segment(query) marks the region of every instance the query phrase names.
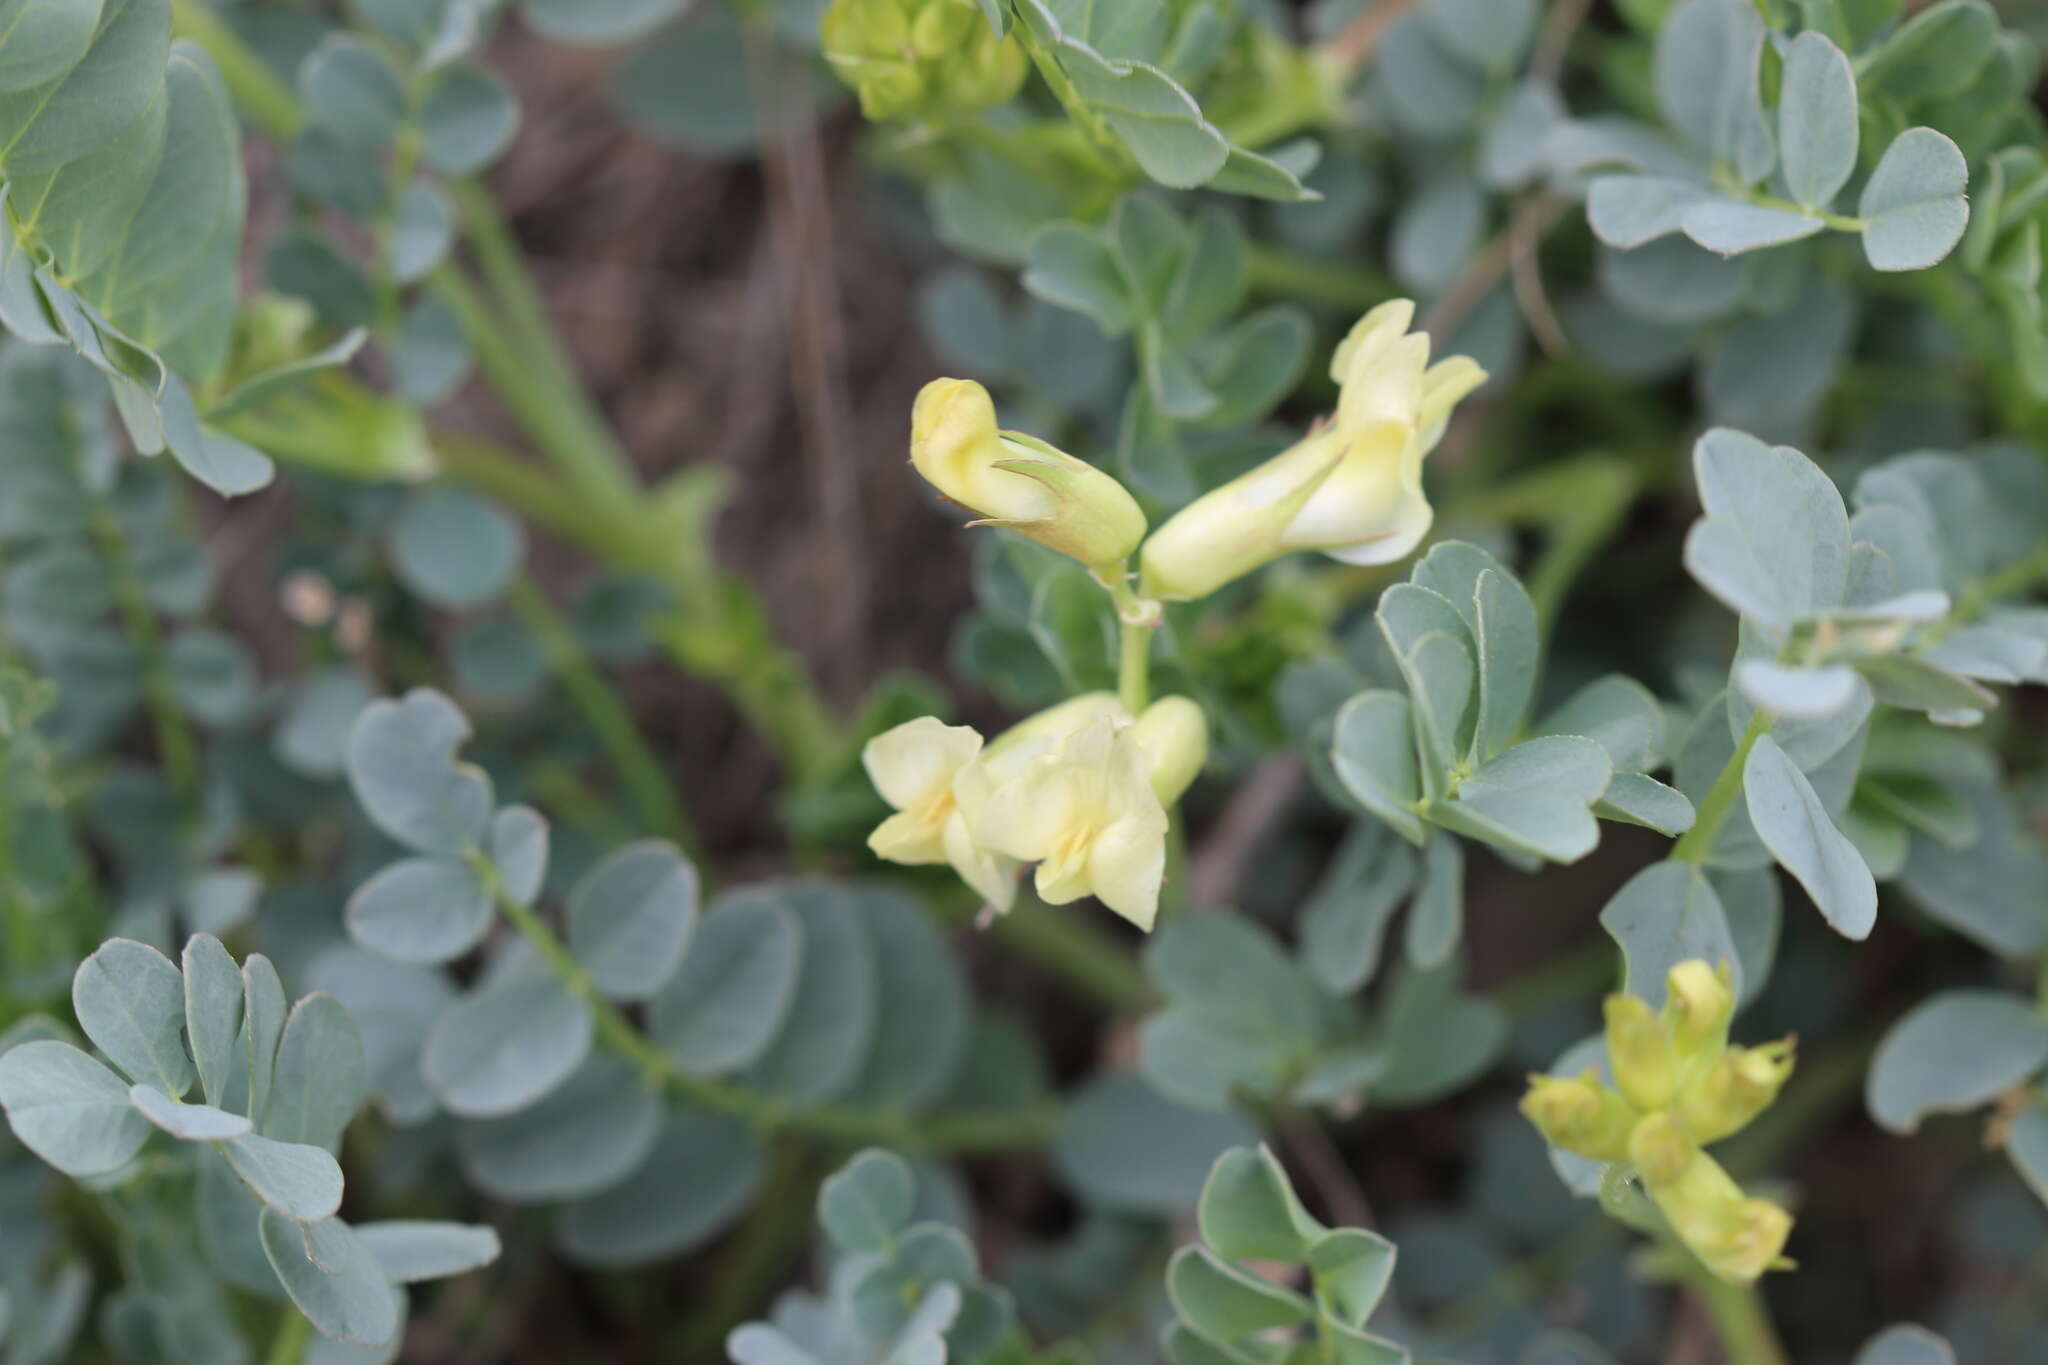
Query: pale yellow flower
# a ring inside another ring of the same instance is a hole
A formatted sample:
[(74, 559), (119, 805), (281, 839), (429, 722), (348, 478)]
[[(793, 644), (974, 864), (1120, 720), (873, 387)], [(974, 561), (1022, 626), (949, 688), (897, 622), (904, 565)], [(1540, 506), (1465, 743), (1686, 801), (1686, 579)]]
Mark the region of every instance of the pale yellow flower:
[(982, 737), (970, 727), (951, 727), (929, 715), (906, 723), (869, 740), (862, 753), (863, 763), (878, 792), (897, 810), (870, 835), (869, 846), (881, 858), (905, 865), (950, 864), (969, 886), (999, 911), (1007, 911), (1015, 901), (1017, 862), (976, 843), (956, 797), (956, 781), (976, 766), (983, 747)]
[(1416, 548), (1434, 520), (1420, 477), (1424, 460), (1437, 445), (1457, 403), (1485, 381), (1486, 373), (1468, 357), (1453, 357), (1431, 366), (1429, 336), (1411, 331), (1415, 304), (1397, 299), (1368, 312), (1334, 354), (1331, 373), (1340, 386), (1338, 412), (1294, 447), (1182, 509), (1153, 535), (1143, 548), (1144, 590), (1151, 597), (1197, 599), (1288, 552), (1317, 550), (1354, 565), (1398, 561)]
[(964, 774), (958, 790), (974, 838), (985, 847), (1023, 862), (1038, 862), (1034, 885), (1048, 904), (1065, 904), (1092, 894), (1113, 911), (1149, 931), (1155, 922), (1165, 867), (1168, 818), (1152, 780), (1151, 760), (1129, 720), (1100, 710), (1077, 729), (1056, 739), (1034, 734)]
[(914, 405), (911, 454), (916, 470), (945, 496), (978, 515), (977, 525), (1002, 526), (1028, 536), (1108, 576), (1137, 548), (1148, 527), (1143, 513), (1127, 490), (1110, 475), (1031, 436), (998, 430), (992, 401), (984, 387), (971, 381), (942, 378), (924, 386)]

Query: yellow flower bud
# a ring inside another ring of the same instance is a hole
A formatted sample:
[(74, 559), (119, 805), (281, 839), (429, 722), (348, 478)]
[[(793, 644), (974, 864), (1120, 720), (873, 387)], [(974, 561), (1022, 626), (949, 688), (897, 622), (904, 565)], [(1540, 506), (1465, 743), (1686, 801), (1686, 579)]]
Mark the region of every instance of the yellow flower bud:
[(1108, 576), (1135, 550), (1148, 529), (1144, 514), (1127, 490), (1110, 475), (1035, 438), (1018, 433), (997, 431), (993, 402), (985, 389), (973, 381), (942, 379), (925, 385), (914, 405), (911, 456), (918, 471), (946, 497), (976, 513), (981, 520), (972, 524), (1003, 526), (1030, 537)]
[(1206, 717), (1200, 706), (1188, 698), (1176, 696), (1159, 699), (1144, 711), (1135, 721), (1132, 732), (1147, 761), (1152, 787), (1162, 807), (1171, 810), (1199, 774), (1208, 756), (1208, 729)]
[(1725, 962), (1717, 969), (1699, 958), (1678, 963), (1668, 972), (1666, 1014), (1674, 1042), (1683, 1057), (1723, 1047), (1736, 1004), (1731, 967)]
[(1101, 713), (1079, 729), (1055, 741), (1034, 738), (1005, 752), (997, 762), (967, 770), (957, 788), (970, 830), (978, 843), (1022, 862), (1038, 861), (1035, 888), (1049, 904), (1065, 904), (1092, 893), (1112, 910), (1149, 931), (1155, 920), (1165, 865), (1166, 813), (1154, 789), (1147, 757), (1130, 722)]
[(955, 788), (962, 774), (974, 770), (983, 746), (981, 736), (969, 727), (949, 727), (934, 717), (921, 717), (870, 739), (863, 751), (863, 764), (878, 791), (898, 812), (873, 831), (868, 845), (879, 857), (904, 865), (951, 864), (966, 883), (1000, 912), (1010, 909), (1015, 899), (1017, 863), (975, 841), (959, 804)]
[(1693, 1144), (1671, 1113), (1655, 1113), (1641, 1120), (1630, 1140), (1630, 1155), (1650, 1196), (1681, 1242), (1717, 1277), (1734, 1284), (1747, 1285), (1778, 1263), (1792, 1225), (1791, 1215), (1770, 1201), (1748, 1198), (1720, 1164)]
[(1415, 304), (1397, 299), (1369, 312), (1333, 356), (1332, 375), (1342, 387), (1334, 423), (1313, 430), (1305, 440), (1258, 468), (1197, 500), (1170, 519), (1146, 545), (1143, 560), (1146, 595), (1179, 600), (1198, 598), (1290, 551), (1317, 550), (1354, 565), (1391, 563), (1412, 552), (1434, 519), (1421, 485), (1421, 464), (1440, 439), (1455, 404), (1485, 381), (1486, 373), (1466, 356), (1430, 365), (1428, 335), (1409, 332)]
[(1713, 1143), (1740, 1131), (1772, 1104), (1794, 1068), (1794, 1039), (1788, 1038), (1756, 1048), (1729, 1048), (1717, 1059), (1713, 1066), (1688, 1084), (1677, 1099), (1677, 1111), (1688, 1133), (1699, 1143)]
[(1582, 1076), (1569, 1078), (1532, 1074), (1529, 1087), (1520, 1104), (1521, 1111), (1550, 1143), (1590, 1160), (1614, 1163), (1629, 1160), (1629, 1139), (1639, 1116), (1622, 1096), (1600, 1082), (1591, 1067)]
[(820, 25), (821, 48), (828, 61), (859, 94), (864, 116), (877, 121), (967, 113), (1003, 102), (1015, 94), (1027, 76), (1028, 60), (1014, 37), (998, 38), (973, 0), (833, 0)]
[(1129, 719), (1116, 693), (1097, 691), (1077, 695), (1020, 721), (989, 742), (984, 755), (985, 762), (992, 772), (1012, 772), (1021, 768), (1020, 759), (1031, 757), (1048, 750), (1097, 719), (1107, 717), (1120, 722)]
[(1684, 1181), (1693, 1169), (1696, 1159), (1704, 1156), (1669, 1112), (1661, 1110), (1643, 1116), (1633, 1127), (1628, 1140), (1628, 1158), (1636, 1167), (1648, 1189), (1654, 1194), (1658, 1189), (1673, 1187)]
[(1611, 1068), (1622, 1093), (1637, 1108), (1648, 1112), (1669, 1104), (1678, 1089), (1678, 1060), (1667, 1025), (1640, 997), (1618, 992), (1605, 1000), (1606, 1040)]

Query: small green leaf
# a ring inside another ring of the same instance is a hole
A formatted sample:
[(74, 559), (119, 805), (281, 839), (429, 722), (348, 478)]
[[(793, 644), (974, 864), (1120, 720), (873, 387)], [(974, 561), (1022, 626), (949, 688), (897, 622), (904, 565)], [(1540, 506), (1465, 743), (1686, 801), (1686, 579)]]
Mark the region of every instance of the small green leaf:
[(65, 1174), (82, 1178), (110, 1173), (127, 1164), (142, 1147), (150, 1132), (148, 1121), (132, 1106), (127, 1085), (105, 1066), (78, 1049), (60, 1041), (41, 1039), (15, 1045), (0, 1054), (0, 1100), (15, 1136), (35, 1154)]
[(520, 1203), (551, 1203), (593, 1196), (620, 1182), (640, 1166), (656, 1142), (662, 1119), (662, 1103), (622, 1058), (598, 1050), (556, 1091), (513, 1115), (462, 1123), (456, 1142), (470, 1183), (491, 1196)]
[(305, 59), (299, 70), (299, 86), (310, 120), (357, 146), (375, 148), (393, 139), (406, 113), (406, 94), (398, 71), (371, 45), (346, 33), (328, 35)]
[(1667, 973), (1679, 962), (1698, 959), (1717, 966), (1726, 961), (1735, 972), (1737, 993), (1741, 992), (1744, 965), (1720, 899), (1704, 875), (1689, 863), (1667, 860), (1645, 867), (1620, 889), (1600, 912), (1600, 923), (1621, 949), (1626, 967), (1625, 989), (1661, 1009), (1664, 1002)]
[(1420, 846), (1425, 840), (1425, 826), (1414, 808), (1421, 796), (1410, 703), (1406, 697), (1393, 691), (1367, 691), (1349, 701), (1335, 719), (1332, 764), (1345, 789), (1369, 811), (1411, 843)]
[(818, 1199), (818, 1218), (835, 1245), (846, 1252), (879, 1252), (888, 1250), (911, 1220), (915, 1190), (913, 1174), (907, 1163), (893, 1153), (875, 1148), (863, 1151), (823, 1183)]
[(390, 1283), (370, 1251), (346, 1224), (333, 1218), (311, 1229), (280, 1215), (273, 1209), (264, 1209), (259, 1228), (265, 1253), (293, 1302), (325, 1337), (366, 1346), (378, 1346), (394, 1337), (399, 1329), (401, 1295)]
[(188, 1104), (172, 1099), (151, 1086), (138, 1084), (130, 1087), (129, 1096), (136, 1109), (154, 1126), (181, 1140), (199, 1142), (216, 1142), (238, 1137), (252, 1132), (252, 1126), (247, 1117), (204, 1104)]
[(1685, 566), (1703, 586), (1738, 613), (1774, 630), (1783, 630), (1798, 620), (1841, 605), (1846, 592), (1849, 555), (1848, 513), (1837, 487), (1811, 460), (1789, 447), (1771, 447), (1743, 433), (1718, 428), (1705, 434), (1694, 447), (1694, 468), (1706, 516), (1692, 528), (1685, 545)]
[(650, 1033), (682, 1068), (698, 1074), (723, 1074), (753, 1063), (778, 1035), (794, 1004), (804, 960), (802, 922), (772, 891), (751, 890), (722, 898), (703, 919), (681, 969), (651, 1005)]
[(464, 1117), (491, 1117), (516, 1112), (538, 1101), (568, 1079), (589, 1053), (595, 1031), (590, 1011), (553, 977), (527, 972), (482, 985), (445, 1010), (428, 1035), (419, 1062), (425, 1083), (451, 1112)]
[(365, 1224), (354, 1230), (360, 1245), (368, 1250), (385, 1277), (394, 1284), (407, 1284), (464, 1274), (496, 1262), (501, 1252), (499, 1237), (493, 1228), (447, 1222), (400, 1220)]
[[(644, 1164), (625, 1181), (606, 1192), (564, 1208), (555, 1235), (564, 1253), (579, 1264), (610, 1269), (642, 1265), (680, 1255), (717, 1235), (752, 1204), (766, 1170), (765, 1152), (758, 1137), (743, 1123), (729, 1117), (676, 1109)], [(693, 1173), (690, 1179), (676, 1179), (679, 1170)]]
[(1219, 1156), (1203, 1188), (1197, 1211), (1202, 1238), (1222, 1257), (1231, 1261), (1261, 1260), (1295, 1264), (1307, 1263), (1311, 1246), (1327, 1231), (1302, 1207), (1282, 1166), (1263, 1144), (1255, 1148), (1233, 1148)]
[(186, 1031), (203, 1093), (209, 1104), (221, 1104), (235, 1060), (235, 1049), (243, 1023), (243, 980), (241, 971), (218, 938), (202, 933), (189, 939), (182, 954)]
[(1599, 841), (1598, 825), (1589, 808), (1605, 794), (1614, 773), (1606, 752), (1595, 740), (1561, 735), (1532, 739), (1488, 761), (1461, 783), (1454, 798), (1431, 805), (1430, 818), (1448, 829), (1514, 850), (1536, 854), (1556, 862), (1572, 862), (1592, 851)]
[(420, 112), (421, 152), (429, 163), (448, 175), (469, 175), (495, 161), (510, 144), (519, 122), (519, 108), (508, 87), (494, 75), (473, 67), (456, 65), (441, 74), (423, 102)]
[(1906, 1323), (1888, 1328), (1863, 1346), (1853, 1365), (1957, 1365), (1957, 1356), (1953, 1348), (1945, 1339), (1926, 1328)]
[(360, 945), (395, 961), (429, 966), (451, 961), (478, 946), (495, 918), (489, 890), (469, 865), (437, 858), (413, 857), (391, 863), (361, 885), (350, 897), (343, 912), (349, 935)]
[(186, 1010), (183, 979), (177, 967), (153, 947), (118, 937), (107, 942), (81, 963), (73, 979), (72, 998), (79, 1024), (93, 1044), (132, 1079), (154, 1085), (173, 1098), (183, 1096), (196, 1075), (183, 1043)]
[(653, 996), (676, 973), (698, 922), (698, 877), (693, 865), (665, 841), (647, 840), (619, 849), (587, 874), (570, 893), (567, 912), (569, 947), (599, 990), (613, 999), (640, 1000)]
[(343, 1190), (343, 1175), (334, 1157), (322, 1148), (298, 1143), (279, 1141), (251, 1133), (226, 1140), (219, 1149), (235, 1172), (268, 1207), (296, 1223), (312, 1223), (331, 1217), (339, 1208)]
[(1748, 812), (1758, 834), (1779, 862), (1800, 882), (1830, 925), (1846, 937), (1858, 940), (1867, 937), (1875, 923), (1878, 896), (1871, 871), (1856, 848), (1836, 827), (1809, 779), (1768, 733), (1757, 740), (1744, 768), (1744, 788)]
[(1865, 185), (1858, 212), (1866, 222), (1863, 238), (1866, 255), (1874, 269), (1893, 272), (1927, 269), (1943, 260), (1962, 238), (1969, 222), (1968, 162), (1953, 140), (1930, 128), (1911, 128), (1894, 140)]
[(525, 0), (521, 10), (525, 20), (543, 35), (560, 42), (591, 47), (609, 47), (628, 43), (651, 33), (683, 10), (686, 0)]
[(1761, 107), (1760, 80), (1766, 28), (1750, 0), (1685, 0), (1674, 9), (1658, 33), (1655, 57), (1655, 90), (1667, 122), (1714, 162), (1735, 173), (1745, 185), (1754, 185), (1770, 172), (1776, 156), (1773, 139)]
[(1393, 1275), (1397, 1257), (1395, 1245), (1379, 1234), (1360, 1228), (1341, 1228), (1326, 1232), (1311, 1248), (1310, 1261), (1318, 1298), (1339, 1322), (1353, 1329), (1361, 1329), (1385, 1296)]
[(518, 569), (523, 552), (523, 534), (517, 521), (494, 505), (453, 486), (425, 490), (408, 501), (392, 527), (394, 565), (406, 585), (435, 605), (453, 609), (472, 608), (493, 600), (503, 593)]
[(298, 1001), (287, 1018), (277, 1052), (272, 1098), (260, 1130), (267, 1137), (332, 1150), (339, 1146), (341, 1134), (367, 1092), (368, 1080), (364, 1047), (353, 1019), (334, 997), (316, 992)]
[(1793, 40), (1785, 60), (1778, 114), (1782, 174), (1793, 201), (1809, 208), (1826, 210), (1856, 169), (1860, 132), (1856, 80), (1848, 58), (1826, 35), (1809, 29)]
[(2048, 1060), (2048, 1020), (2019, 996), (1988, 990), (1948, 990), (1921, 1003), (1893, 1026), (1877, 1048), (1866, 1082), (1866, 1104), (1872, 1116), (1882, 1126), (1895, 1133), (1911, 1134), (1928, 1113), (1968, 1112), (1986, 1104), (2039, 1071)]
[(491, 781), (482, 771), (457, 761), (455, 751), (470, 735), (470, 725), (459, 709), (442, 694), (422, 687), (407, 694), (403, 700), (379, 700), (363, 708), (355, 722), (349, 742), (347, 768), (355, 794), (373, 825), (415, 851), (447, 857), (461, 856), (482, 837), (493, 806)]
[(1233, 1342), (1256, 1333), (1306, 1322), (1312, 1315), (1312, 1305), (1297, 1294), (1223, 1262), (1205, 1247), (1182, 1247), (1171, 1260), (1167, 1272), (1167, 1293), (1181, 1317), (1202, 1336), (1219, 1343)]

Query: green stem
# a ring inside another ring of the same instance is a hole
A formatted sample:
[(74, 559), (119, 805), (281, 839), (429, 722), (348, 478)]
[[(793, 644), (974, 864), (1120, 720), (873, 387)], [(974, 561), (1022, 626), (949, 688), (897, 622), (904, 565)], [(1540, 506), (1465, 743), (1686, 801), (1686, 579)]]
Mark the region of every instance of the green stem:
[(1080, 94), (1052, 54), (1046, 49), (1028, 23), (1019, 21), (1011, 25), (1012, 32), (1067, 115), (1087, 136), (1087, 145), (1104, 171), (1120, 176), (1129, 164), (1129, 156), (1121, 140)]
[(537, 640), (571, 700), (587, 721), (632, 798), (643, 821), (682, 848), (703, 867), (706, 854), (661, 765), (638, 730), (631, 712), (590, 658), (573, 631), (529, 577), (516, 577), (508, 590), (508, 602)]
[(1971, 584), (1960, 593), (1948, 617), (1928, 631), (1924, 642), (1931, 645), (1956, 628), (1975, 620), (1997, 601), (2024, 591), (2048, 579), (2048, 539), (2028, 555), (1985, 578)]
[(173, 0), (172, 32), (175, 37), (193, 41), (205, 49), (214, 62), (229, 93), (256, 126), (276, 142), (288, 141), (299, 125), (301, 113), (295, 94), (243, 40), (202, 0)]
[(1683, 1279), (1705, 1310), (1730, 1365), (1791, 1365), (1759, 1292), (1754, 1287), (1739, 1287), (1720, 1280), (1687, 1253)]
[[(1125, 947), (1093, 920), (1042, 904), (1027, 893), (1010, 913), (995, 918), (988, 931), (1019, 956), (1036, 962), (1117, 1014), (1135, 1012), (1144, 1006), (1152, 994), (1144, 977)], [(973, 912), (952, 912), (963, 921)]]
[(173, 788), (188, 814), (196, 812), (200, 798), (201, 770), (198, 746), (177, 701), (162, 633), (116, 516), (105, 504), (95, 500), (89, 517), (109, 573), (114, 600), (125, 631), (140, 656), (144, 696), (156, 737), (159, 755)]
[(1670, 859), (1702, 866), (1709, 855), (1723, 825), (1743, 791), (1744, 770), (1749, 756), (1758, 741), (1770, 728), (1770, 717), (1761, 707), (1753, 715), (1732, 756), (1718, 776), (1699, 807), (1695, 824), (1674, 846), (1670, 854)]
[(1133, 588), (1125, 565), (1120, 563), (1108, 574), (1097, 573), (1097, 580), (1109, 592), (1117, 614), (1120, 631), (1120, 652), (1118, 674), (1119, 699), (1127, 713), (1135, 717), (1150, 704), (1149, 672), (1152, 640), (1160, 624), (1161, 604), (1142, 599)]
[[(699, 546), (678, 546), (675, 530), (650, 511), (650, 498), (575, 370), (525, 266), (515, 240), (482, 185), (462, 180), (450, 187), (490, 297), (460, 268), (446, 263), (428, 276), (427, 286), (456, 313), (484, 376), (522, 430), (563, 476), (565, 497), (552, 497), (536, 473), (492, 456), (478, 441), (439, 439), (449, 470), (515, 502), (543, 523), (569, 532), (611, 563), (654, 576), (675, 592), (691, 615), (689, 639), (674, 633), (663, 640), (681, 667), (722, 687), (751, 724), (766, 735), (798, 782), (817, 777), (841, 761), (844, 746), (839, 726), (799, 658), (751, 628), (766, 619), (743, 585), (720, 573)], [(302, 117), (294, 93), (200, 0), (175, 0), (176, 31), (208, 50), (236, 102), (273, 139), (288, 139)], [(701, 642), (724, 635), (737, 641), (714, 652)], [(253, 420), (243, 420), (235, 428), (254, 432)]]
[(1133, 716), (1140, 714), (1149, 704), (1149, 662), (1155, 626), (1123, 620), (1120, 625), (1119, 697), (1126, 711)]
[(721, 1255), (703, 1304), (678, 1333), (677, 1354), (682, 1359), (711, 1359), (720, 1356), (727, 1332), (762, 1311), (775, 1288), (802, 1259), (811, 1241), (818, 1178), (804, 1150), (793, 1142), (776, 1144), (761, 1198)]
[(539, 384), (556, 410), (553, 425), (559, 434), (555, 455), (567, 476), (598, 504), (623, 511), (640, 507), (642, 495), (636, 470), (586, 389), (573, 360), (553, 324), (544, 299), (528, 271), (520, 247), (488, 191), (475, 180), (455, 180), (448, 185), (459, 219), (500, 318), (507, 325), (510, 347), (524, 362), (524, 384)]
[(313, 1336), (310, 1321), (293, 1306), (287, 1303), (280, 1312), (277, 1331), (264, 1358), (265, 1365), (300, 1365)]
[(1343, 260), (1328, 260), (1256, 243), (1249, 245), (1247, 259), (1250, 287), (1258, 295), (1299, 300), (1319, 307), (1356, 311), (1369, 308), (1396, 295), (1395, 287), (1389, 279)]
[(556, 975), (570, 995), (590, 1011), (599, 1041), (634, 1067), (650, 1087), (671, 1094), (681, 1102), (735, 1117), (765, 1130), (804, 1134), (848, 1146), (883, 1145), (906, 1151), (973, 1152), (1031, 1149), (1049, 1143), (1059, 1120), (1058, 1105), (1048, 1102), (1006, 1111), (912, 1114), (842, 1105), (793, 1106), (740, 1086), (683, 1072), (664, 1051), (638, 1031), (623, 1012), (599, 991), (587, 972), (536, 912), (506, 894), (498, 867), (483, 851), (472, 849), (469, 860), (491, 891), (493, 902)]

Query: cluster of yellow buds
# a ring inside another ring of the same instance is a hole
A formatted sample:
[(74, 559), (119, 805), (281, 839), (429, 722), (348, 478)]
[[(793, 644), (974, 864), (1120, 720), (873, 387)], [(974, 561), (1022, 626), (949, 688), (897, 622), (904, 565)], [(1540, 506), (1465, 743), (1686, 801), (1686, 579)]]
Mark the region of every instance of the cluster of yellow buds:
[(877, 121), (967, 113), (1002, 103), (1015, 95), (1025, 78), (1028, 60), (1014, 37), (997, 37), (975, 0), (834, 0), (821, 20), (821, 42), (825, 57), (858, 94), (865, 117)]
[(1015, 903), (1017, 870), (1025, 863), (1037, 863), (1036, 890), (1048, 904), (1064, 904), (1091, 895), (1148, 932), (1155, 922), (1165, 867), (1169, 813), (1207, 760), (1207, 725), (1200, 707), (1182, 696), (1160, 699), (1133, 718), (1113, 693), (1088, 693), (1033, 716), (986, 744), (976, 731), (923, 716), (876, 737), (864, 748), (863, 761), (879, 792), (897, 811), (870, 836), (870, 848), (884, 859), (908, 865), (949, 864), (991, 907), (1006, 912)]
[(1788, 1211), (1765, 1199), (1749, 1197), (1703, 1148), (1746, 1127), (1773, 1102), (1794, 1067), (1791, 1038), (1753, 1048), (1729, 1045), (1728, 1032), (1736, 1004), (1731, 970), (1693, 959), (1674, 966), (1667, 976), (1667, 1001), (1661, 1014), (1640, 997), (1623, 993), (1607, 997), (1605, 1038), (1615, 1086), (1605, 1085), (1592, 1067), (1579, 1077), (1533, 1076), (1521, 1110), (1552, 1144), (1591, 1160), (1631, 1166), (1676, 1236), (1716, 1277), (1745, 1286), (1779, 1265), (1793, 1221)]

